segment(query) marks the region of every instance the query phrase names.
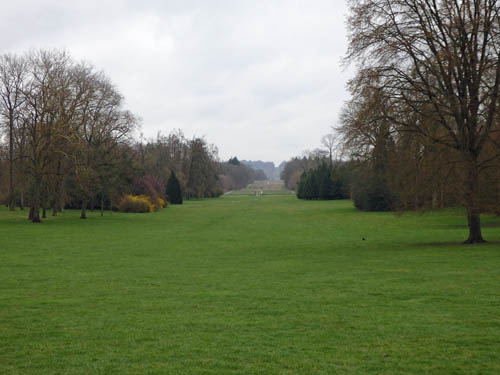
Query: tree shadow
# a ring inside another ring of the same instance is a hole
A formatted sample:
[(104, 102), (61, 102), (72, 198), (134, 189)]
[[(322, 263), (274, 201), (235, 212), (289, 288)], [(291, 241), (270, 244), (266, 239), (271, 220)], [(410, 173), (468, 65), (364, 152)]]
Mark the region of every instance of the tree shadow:
[[(437, 228), (442, 229), (467, 229), (469, 225), (465, 224), (441, 224), (436, 226)], [(481, 228), (500, 228), (500, 222), (496, 222), (492, 221), (493, 222), (481, 222)]]
[(450, 247), (473, 248), (480, 247), (497, 246), (497, 248), (500, 244), (500, 241), (488, 241), (483, 243), (469, 244), (462, 242), (464, 241), (457, 242), (453, 242), (448, 241), (444, 242), (420, 242), (411, 244), (412, 247)]

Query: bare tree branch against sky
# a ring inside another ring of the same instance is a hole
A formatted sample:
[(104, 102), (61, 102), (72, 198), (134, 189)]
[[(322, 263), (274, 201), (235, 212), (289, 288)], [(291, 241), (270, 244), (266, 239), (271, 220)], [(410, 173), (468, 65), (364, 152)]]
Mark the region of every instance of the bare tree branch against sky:
[(155, 1), (56, 1), (21, 0), (2, 4), (2, 13), (7, 15), (0, 24), (0, 51), (5, 52), (21, 52), (28, 49), (47, 48), (66, 49), (74, 58), (88, 60), (106, 73), (125, 95), (128, 107), (143, 118), (143, 131), (146, 137), (154, 136), (159, 130), (166, 134), (176, 127), (182, 129), (187, 136), (204, 136), (219, 147), (222, 160), (236, 154), (240, 159), (260, 159), (278, 162), (320, 145), (320, 139), (337, 120), (340, 107), (347, 96), (345, 84), (351, 72), (341, 70), (340, 61), (346, 50), (345, 16), (348, 6), (342, 1), (319, 0), (303, 1), (280, 0), (216, 1), (187, 0)]

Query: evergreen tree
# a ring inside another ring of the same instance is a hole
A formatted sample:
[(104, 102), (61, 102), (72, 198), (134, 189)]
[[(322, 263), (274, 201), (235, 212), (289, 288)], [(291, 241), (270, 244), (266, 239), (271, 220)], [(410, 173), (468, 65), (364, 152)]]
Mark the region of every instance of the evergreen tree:
[(318, 198), (319, 192), (318, 182), (317, 175), (316, 171), (312, 170), (308, 174), (305, 185), (305, 199), (311, 200), (316, 199)]
[(304, 171), (301, 175), (299, 181), (297, 185), (297, 197), (300, 199), (306, 199), (305, 194), (306, 183), (308, 176), (307, 171)]
[(168, 202), (172, 204), (182, 204), (183, 200), (182, 193), (179, 181), (176, 176), (174, 171), (172, 171), (168, 179), (166, 187), (166, 193)]
[(331, 170), (326, 163), (322, 163), (316, 171), (318, 184), (318, 198), (321, 200), (329, 200), (333, 199), (333, 183), (332, 179)]
[(322, 162), (317, 168), (307, 170), (302, 173), (297, 184), (297, 196), (299, 199), (314, 200), (323, 200), (344, 199), (349, 196), (347, 192), (348, 176), (346, 167), (340, 168), (337, 164), (334, 168), (325, 162)]
[(237, 157), (236, 156), (234, 157), (229, 159), (228, 163), (234, 165), (239, 165), (241, 164)]

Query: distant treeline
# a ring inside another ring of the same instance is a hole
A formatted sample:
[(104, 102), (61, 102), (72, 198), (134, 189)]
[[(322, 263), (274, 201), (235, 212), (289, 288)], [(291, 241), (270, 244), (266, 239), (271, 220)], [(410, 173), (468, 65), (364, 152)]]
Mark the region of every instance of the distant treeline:
[(266, 174), (261, 170), (256, 170), (253, 168), (240, 162), (236, 156), (231, 158), (227, 162), (219, 164), (219, 175), (222, 188), (225, 192), (227, 191), (238, 190), (244, 188), (249, 184), (257, 180), (266, 180), (267, 178)]
[(246, 160), (242, 160), (241, 163), (251, 167), (256, 170), (262, 170), (265, 174), (268, 180), (280, 180), (280, 174), (284, 167), (285, 163), (286, 162), (282, 162), (277, 168), (273, 162), (254, 161)]
[[(378, 127), (355, 129), (363, 123), (358, 119), (350, 121), (344, 117), (344, 124), (338, 128), (336, 138), (330, 135), (330, 139), (335, 138), (337, 143), (325, 148), (307, 152), (302, 156), (293, 158), (287, 162), (281, 174), (287, 188), (296, 192), (298, 197), (304, 199), (336, 199), (351, 198), (358, 209), (369, 211), (400, 211), (461, 206), (465, 198), (462, 187), (467, 177), (463, 169), (463, 163), (456, 152), (444, 146), (427, 142), (424, 138), (403, 133), (399, 134), (392, 131), (388, 122), (381, 122)], [(491, 160), (480, 176), (480, 191), (478, 203), (482, 212), (490, 212), (500, 214), (500, 163), (495, 157), (495, 150), (491, 149), (489, 153)], [(379, 104), (369, 108), (381, 108)], [(331, 159), (333, 153), (339, 157)], [(340, 159), (341, 153), (347, 161)], [(376, 100), (372, 95), (369, 100)]]

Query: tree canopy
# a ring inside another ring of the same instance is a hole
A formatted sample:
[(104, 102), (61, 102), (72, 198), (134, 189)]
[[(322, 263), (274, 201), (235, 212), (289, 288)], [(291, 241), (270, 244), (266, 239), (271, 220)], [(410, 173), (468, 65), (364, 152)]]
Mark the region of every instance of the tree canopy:
[[(500, 3), (493, 0), (432, 1), (412, 0), (352, 0), (350, 16), (348, 20), (350, 47), (345, 61), (358, 63), (358, 74), (350, 85), (353, 99), (345, 112), (344, 131), (350, 141), (354, 130), (367, 142), (352, 147), (360, 148), (364, 144), (369, 147), (374, 140), (368, 134), (374, 134), (373, 127), (390, 134), (392, 139), (401, 142), (404, 138), (404, 133), (412, 133), (429, 144), (442, 145), (452, 150), (460, 160), (459, 167), (463, 175), (463, 204), (467, 211), (469, 231), (468, 243), (483, 243), (480, 225), (480, 186), (481, 176), (499, 156), (498, 145), (499, 118), (498, 114), (500, 77)], [(364, 92), (374, 94), (378, 99), (378, 107), (370, 106), (367, 101), (361, 104), (357, 98)]]

